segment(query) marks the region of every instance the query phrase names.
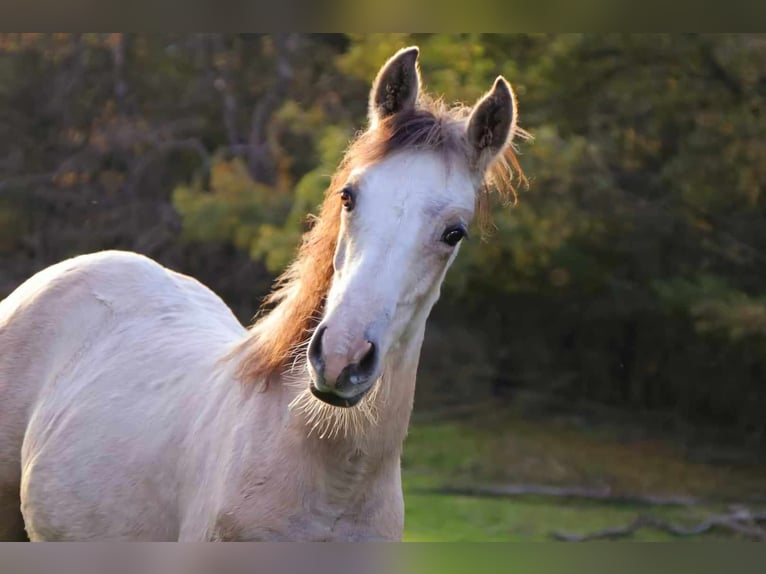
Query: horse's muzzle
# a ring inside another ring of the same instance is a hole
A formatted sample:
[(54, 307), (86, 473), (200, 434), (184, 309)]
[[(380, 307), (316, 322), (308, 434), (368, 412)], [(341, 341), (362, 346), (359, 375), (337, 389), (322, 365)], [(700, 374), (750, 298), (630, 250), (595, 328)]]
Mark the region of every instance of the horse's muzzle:
[(342, 368), (326, 369), (326, 354), (323, 348), (323, 338), (326, 330), (326, 326), (320, 326), (315, 332), (308, 349), (308, 367), (312, 380), (310, 388), (313, 395), (327, 404), (340, 407), (351, 407), (356, 405), (374, 385), (378, 377), (379, 365), (379, 358), (378, 347), (374, 342), (366, 340), (363, 348), (363, 352), (349, 357), (349, 362)]

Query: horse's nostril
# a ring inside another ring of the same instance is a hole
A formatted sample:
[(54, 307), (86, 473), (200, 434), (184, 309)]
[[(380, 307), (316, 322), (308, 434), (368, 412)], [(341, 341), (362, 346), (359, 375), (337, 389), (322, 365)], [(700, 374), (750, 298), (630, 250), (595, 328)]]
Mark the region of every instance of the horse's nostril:
[(360, 372), (367, 375), (371, 373), (374, 369), (376, 364), (376, 345), (368, 340), (369, 345), (369, 349), (359, 362), (358, 367)]
[(324, 369), (324, 363), (322, 357), (322, 340), (326, 327), (323, 326), (318, 328), (311, 340), (308, 351), (308, 358), (314, 370), (321, 375)]

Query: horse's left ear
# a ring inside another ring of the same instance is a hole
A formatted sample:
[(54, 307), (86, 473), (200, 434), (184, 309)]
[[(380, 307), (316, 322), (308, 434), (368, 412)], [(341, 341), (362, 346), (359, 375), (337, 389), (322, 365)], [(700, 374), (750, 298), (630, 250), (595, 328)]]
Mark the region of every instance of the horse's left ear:
[(512, 88), (502, 76), (498, 76), (491, 90), (477, 102), (469, 118), (467, 128), (467, 138), (474, 151), (477, 165), (482, 170), (487, 168), (495, 157), (505, 149), (510, 143), (516, 123), (517, 113), (516, 101)]
[(420, 48), (413, 46), (400, 50), (383, 65), (373, 84), (369, 101), (369, 120), (372, 127), (382, 120), (389, 116), (414, 107), (419, 93), (420, 79), (417, 63)]

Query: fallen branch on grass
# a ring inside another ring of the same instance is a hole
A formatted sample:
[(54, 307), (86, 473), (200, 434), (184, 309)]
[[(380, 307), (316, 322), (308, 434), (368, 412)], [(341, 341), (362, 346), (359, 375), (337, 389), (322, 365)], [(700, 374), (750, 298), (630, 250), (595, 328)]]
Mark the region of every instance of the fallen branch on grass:
[(696, 525), (690, 526), (679, 525), (650, 515), (642, 515), (628, 525), (608, 528), (594, 532), (581, 535), (562, 532), (551, 533), (553, 538), (560, 541), (577, 542), (600, 540), (614, 540), (629, 537), (642, 528), (650, 528), (662, 531), (677, 537), (684, 537), (698, 535), (716, 529), (730, 531), (752, 541), (766, 541), (766, 529), (760, 526), (759, 522), (766, 522), (766, 512), (754, 512), (745, 508), (738, 508), (724, 514), (714, 515)]
[(434, 488), (422, 489), (421, 492), (449, 495), (455, 495), (479, 497), (504, 497), (541, 496), (625, 504), (633, 504), (653, 506), (692, 506), (705, 501), (691, 497), (677, 496), (652, 496), (612, 494), (610, 487), (597, 488), (575, 487), (561, 487), (538, 484), (511, 484), (509, 485), (464, 486), (445, 486)]

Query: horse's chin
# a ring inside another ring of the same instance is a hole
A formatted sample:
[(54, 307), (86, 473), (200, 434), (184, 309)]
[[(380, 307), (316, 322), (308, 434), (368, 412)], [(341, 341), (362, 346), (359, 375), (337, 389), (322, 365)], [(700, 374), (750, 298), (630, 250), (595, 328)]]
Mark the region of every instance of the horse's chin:
[(342, 397), (336, 394), (329, 392), (325, 392), (318, 390), (312, 382), (310, 385), (310, 390), (314, 397), (327, 404), (332, 406), (344, 408), (350, 408), (355, 406), (362, 400), (369, 390), (369, 388), (354, 396), (350, 397)]

